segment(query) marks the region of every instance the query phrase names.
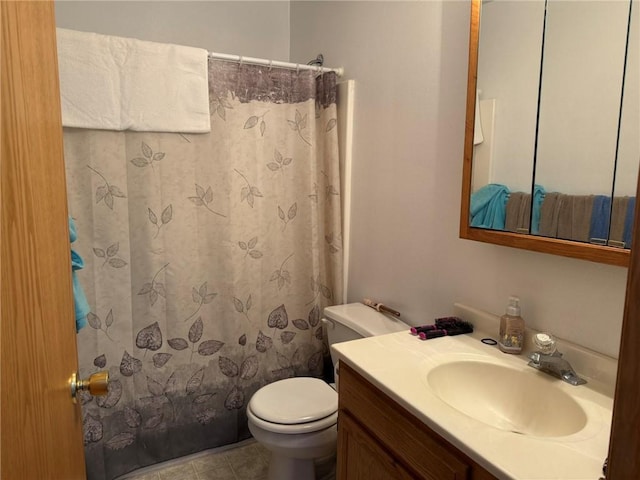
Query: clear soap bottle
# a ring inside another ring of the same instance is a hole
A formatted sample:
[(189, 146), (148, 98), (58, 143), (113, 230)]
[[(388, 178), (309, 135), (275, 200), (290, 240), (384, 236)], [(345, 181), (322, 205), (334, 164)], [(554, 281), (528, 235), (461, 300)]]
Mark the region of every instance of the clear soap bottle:
[(520, 354), (523, 348), (525, 327), (524, 319), (520, 315), (519, 297), (511, 296), (505, 313), (500, 319), (500, 325), (498, 345), (500, 350), (505, 353), (514, 354)]

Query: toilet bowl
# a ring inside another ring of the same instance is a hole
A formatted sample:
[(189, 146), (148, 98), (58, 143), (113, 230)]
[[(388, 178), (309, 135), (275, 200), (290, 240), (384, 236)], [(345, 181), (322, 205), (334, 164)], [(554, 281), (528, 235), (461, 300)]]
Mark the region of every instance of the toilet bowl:
[(254, 394), (247, 407), (248, 427), (254, 438), (271, 453), (268, 475), (268, 480), (315, 480), (314, 459), (326, 457), (335, 453), (337, 436), (337, 413), (338, 403), (337, 392), (322, 380), (308, 377), (298, 377), (278, 381), (263, 387)]
[[(248, 427), (255, 439), (271, 452), (268, 480), (315, 480), (314, 460), (334, 454), (337, 446), (338, 393), (330, 386), (318, 378), (298, 377), (278, 381), (263, 387), (254, 394), (247, 406)], [(326, 327), (329, 345), (355, 339), (409, 330), (410, 326), (399, 320), (385, 315), (359, 303), (325, 307), (323, 323)], [(338, 363), (332, 352), (333, 364)]]

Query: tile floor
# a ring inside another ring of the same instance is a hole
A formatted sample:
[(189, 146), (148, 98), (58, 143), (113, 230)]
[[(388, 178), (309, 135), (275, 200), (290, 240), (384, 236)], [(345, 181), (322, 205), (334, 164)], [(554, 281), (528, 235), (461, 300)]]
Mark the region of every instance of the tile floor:
[[(270, 453), (264, 447), (252, 440), (247, 440), (229, 448), (224, 447), (207, 452), (203, 452), (142, 469), (119, 478), (118, 480), (266, 480)], [(335, 480), (335, 458), (329, 458), (316, 463), (316, 475), (318, 480)]]

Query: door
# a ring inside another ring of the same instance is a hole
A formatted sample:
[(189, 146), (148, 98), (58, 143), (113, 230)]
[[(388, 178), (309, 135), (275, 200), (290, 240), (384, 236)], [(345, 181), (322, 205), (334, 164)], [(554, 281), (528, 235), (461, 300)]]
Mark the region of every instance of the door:
[(361, 428), (358, 424), (348, 413), (341, 411), (339, 419), (338, 438), (339, 451), (338, 455), (337, 478), (347, 480), (411, 480), (418, 477), (413, 476), (399, 463), (391, 456), (387, 450)]
[(80, 406), (72, 402), (68, 381), (72, 373), (77, 371), (77, 354), (70, 271), (70, 251), (66, 200), (53, 2), (0, 1), (1, 36), (1, 98), (0, 215), (0, 478), (10, 480), (85, 480), (85, 473)]

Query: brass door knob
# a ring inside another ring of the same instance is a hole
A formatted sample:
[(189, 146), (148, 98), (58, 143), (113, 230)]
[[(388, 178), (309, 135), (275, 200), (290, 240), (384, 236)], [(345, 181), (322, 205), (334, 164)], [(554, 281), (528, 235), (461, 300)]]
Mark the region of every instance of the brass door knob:
[(79, 380), (76, 373), (73, 374), (69, 382), (71, 391), (71, 394), (74, 404), (76, 400), (77, 391), (88, 391), (93, 396), (104, 396), (108, 394), (108, 388), (109, 376), (108, 371), (93, 373), (87, 380)]

